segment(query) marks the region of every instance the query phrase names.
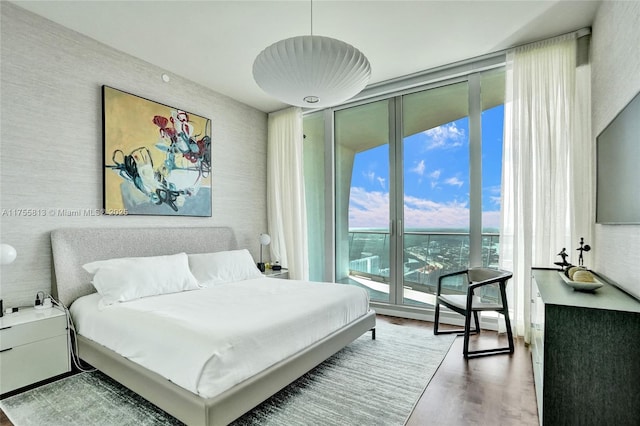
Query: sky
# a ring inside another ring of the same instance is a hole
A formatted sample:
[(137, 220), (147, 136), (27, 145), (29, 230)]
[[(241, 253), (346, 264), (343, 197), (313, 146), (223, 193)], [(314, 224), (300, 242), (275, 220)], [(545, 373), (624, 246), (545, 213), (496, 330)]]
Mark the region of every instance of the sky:
[[(404, 160), (404, 228), (422, 228), (469, 229), (469, 142), (468, 119), (466, 117), (405, 138), (403, 142)], [(349, 228), (389, 228), (389, 145), (385, 144), (355, 155), (350, 194)], [(483, 229), (491, 228), (499, 229), (500, 213), (500, 190), (502, 166), (503, 110), (503, 105), (482, 112), (482, 193)]]

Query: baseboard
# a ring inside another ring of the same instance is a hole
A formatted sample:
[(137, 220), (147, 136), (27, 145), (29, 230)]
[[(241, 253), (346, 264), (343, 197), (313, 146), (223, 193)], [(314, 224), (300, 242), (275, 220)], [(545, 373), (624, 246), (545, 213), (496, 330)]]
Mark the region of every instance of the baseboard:
[[(419, 308), (408, 306), (398, 306), (381, 303), (371, 302), (371, 307), (375, 309), (376, 313), (389, 316), (433, 322), (435, 317), (434, 310), (430, 309)], [(440, 323), (456, 326), (464, 327), (464, 318), (456, 313), (442, 308), (440, 314)], [(498, 322), (502, 323), (501, 332), (505, 331), (504, 322), (502, 318), (498, 321), (498, 317), (482, 317), (480, 321), (480, 325), (482, 329), (494, 331), (499, 331)]]

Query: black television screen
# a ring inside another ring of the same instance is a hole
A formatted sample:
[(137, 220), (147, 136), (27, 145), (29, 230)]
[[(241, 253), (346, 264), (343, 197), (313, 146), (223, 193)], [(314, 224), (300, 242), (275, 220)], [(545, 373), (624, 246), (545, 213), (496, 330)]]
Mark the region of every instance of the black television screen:
[(597, 173), (596, 212), (596, 222), (600, 224), (640, 224), (640, 92), (631, 101), (609, 124), (596, 138), (597, 151), (596, 156)]

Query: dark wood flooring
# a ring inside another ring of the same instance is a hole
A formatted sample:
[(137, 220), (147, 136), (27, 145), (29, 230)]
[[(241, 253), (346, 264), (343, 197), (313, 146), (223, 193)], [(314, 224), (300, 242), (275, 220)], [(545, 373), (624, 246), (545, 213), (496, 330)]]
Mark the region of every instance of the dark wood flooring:
[[(462, 355), (462, 337), (457, 337), (449, 352), (420, 399), (407, 422), (407, 426), (437, 425), (442, 426), (463, 426), (474, 425), (533, 426), (538, 425), (538, 419), (531, 360), (529, 350), (521, 339), (517, 341), (514, 355), (498, 355), (473, 359), (465, 361)], [(470, 349), (491, 347), (504, 344), (505, 337), (494, 332), (484, 331), (480, 335), (471, 337)], [(378, 321), (386, 321), (411, 327), (422, 327), (432, 333), (434, 323), (379, 315)], [(0, 426), (13, 426), (13, 425), (0, 410)]]
[[(537, 406), (530, 353), (522, 338), (515, 341), (515, 351), (513, 355), (495, 355), (465, 360), (463, 356), (463, 339), (460, 335), (454, 342), (451, 348), (417, 404), (407, 423), (407, 426), (437, 425), (444, 426), (493, 425), (512, 426), (538, 426)], [(507, 346), (506, 335), (488, 331), (483, 332), (470, 338), (470, 350)], [(379, 316), (380, 320), (385, 320), (409, 326), (422, 327), (433, 333), (433, 323), (421, 321)]]

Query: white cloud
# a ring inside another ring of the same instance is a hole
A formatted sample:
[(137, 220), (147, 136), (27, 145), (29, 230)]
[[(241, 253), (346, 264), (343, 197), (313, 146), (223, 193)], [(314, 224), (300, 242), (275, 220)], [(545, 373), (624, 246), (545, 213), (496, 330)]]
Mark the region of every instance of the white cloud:
[[(405, 226), (412, 228), (469, 228), (469, 211), (467, 203), (457, 202), (439, 203), (434, 201), (416, 197), (406, 196), (404, 200), (404, 210)], [(377, 191), (368, 192), (364, 188), (352, 187), (350, 196), (349, 223), (349, 228), (389, 228), (389, 193)]]
[(385, 192), (375, 191), (369, 192), (360, 187), (351, 187), (349, 207), (349, 228), (362, 228), (366, 227), (385, 228), (389, 227), (389, 194)]
[(369, 181), (373, 183), (375, 179), (375, 173), (372, 171), (368, 171), (370, 172), (363, 172), (363, 176), (369, 180)]
[(437, 169), (432, 172), (428, 175), (430, 179), (430, 183), (431, 189), (433, 189), (438, 185), (440, 176), (442, 171), (441, 169)]
[(455, 123), (449, 123), (424, 131), (423, 133), (427, 138), (427, 144), (426, 149), (428, 150), (440, 148), (444, 149), (448, 149), (462, 146), (467, 138), (464, 129), (458, 129)]
[(379, 183), (382, 189), (386, 189), (386, 179), (381, 177), (378, 177), (377, 180)]
[(411, 172), (415, 173), (421, 176), (423, 176), (425, 172), (425, 161), (423, 160), (421, 160), (415, 167), (410, 169), (410, 173)]
[(426, 211), (431, 210), (438, 210), (442, 205), (442, 204), (429, 200), (411, 196), (405, 196), (404, 198), (405, 206), (414, 209)]
[(488, 196), (491, 203), (496, 206), (500, 206), (501, 204), (501, 186), (499, 185), (494, 185), (496, 186), (492, 186), (484, 188), (484, 192), (488, 193)]
[(457, 186), (460, 188), (465, 183), (456, 177), (452, 177), (445, 180), (445, 183), (452, 186)]
[(483, 228), (500, 228), (500, 211), (485, 211), (482, 215), (482, 224)]
[[(404, 197), (404, 214), (405, 226), (409, 228), (468, 228), (470, 215), (468, 204), (464, 202), (457, 202), (439, 203), (431, 200), (409, 196)], [(350, 196), (349, 223), (349, 228), (389, 228), (389, 196), (388, 192), (375, 191), (369, 192), (359, 187), (352, 187)], [(486, 211), (482, 213), (482, 227), (500, 228), (500, 210), (495, 211)]]
[(404, 216), (405, 226), (411, 228), (468, 228), (469, 224), (469, 210), (466, 203), (457, 202), (439, 203), (429, 200), (412, 197), (405, 197)]

